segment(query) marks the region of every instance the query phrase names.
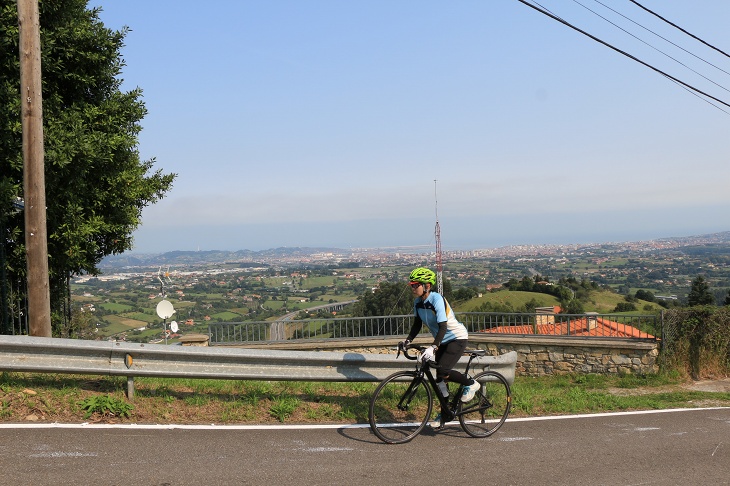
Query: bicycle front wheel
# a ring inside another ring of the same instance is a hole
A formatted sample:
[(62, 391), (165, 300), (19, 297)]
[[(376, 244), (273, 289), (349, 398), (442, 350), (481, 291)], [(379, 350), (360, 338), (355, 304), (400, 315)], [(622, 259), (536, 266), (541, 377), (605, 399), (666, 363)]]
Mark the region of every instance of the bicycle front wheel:
[(511, 409), (511, 394), (510, 387), (507, 381), (501, 374), (494, 371), (486, 371), (473, 377), (482, 385), (472, 400), (466, 403), (459, 402), (459, 420), (462, 428), (469, 435), (477, 438), (490, 436), (499, 429), (506, 419)]
[(401, 371), (393, 374), (382, 381), (375, 391), (371, 399), (369, 409), (369, 418), (371, 429), (378, 438), (389, 444), (395, 444), (408, 442), (421, 432), (430, 417), (433, 405), (431, 389), (426, 379), (413, 371)]

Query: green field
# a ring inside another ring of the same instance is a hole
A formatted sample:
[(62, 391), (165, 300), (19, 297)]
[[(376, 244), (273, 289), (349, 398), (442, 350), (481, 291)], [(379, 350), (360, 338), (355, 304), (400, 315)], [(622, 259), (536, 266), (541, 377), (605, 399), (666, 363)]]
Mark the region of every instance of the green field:
[(279, 310), (283, 308), (285, 303), (284, 301), (276, 300), (269, 300), (265, 302), (264, 307), (268, 309), (275, 310)]
[(226, 322), (241, 320), (242, 316), (233, 312), (228, 311), (224, 312), (217, 313), (210, 315), (212, 321), (218, 321), (218, 320)]
[(123, 304), (110, 302), (98, 303), (97, 306), (98, 307), (108, 311), (118, 313), (128, 312), (134, 309), (133, 305)]
[(538, 302), (540, 307), (554, 306), (559, 305), (558, 299), (551, 295), (531, 292), (515, 291), (502, 291), (500, 292), (488, 293), (460, 304), (454, 304), (455, 311), (468, 312), (473, 311), (486, 302), (505, 304), (509, 304), (514, 308), (524, 307), (524, 305), (533, 300)]
[(121, 316), (115, 315), (109, 315), (104, 318), (110, 325), (99, 327), (97, 333), (100, 337), (104, 337), (130, 331), (134, 329), (145, 327), (147, 326), (147, 322), (136, 320)]
[[(601, 313), (612, 313), (616, 307), (617, 304), (626, 302), (624, 296), (610, 292), (603, 291), (599, 292), (593, 291), (590, 295), (590, 302), (584, 305), (586, 311), (591, 311)], [(650, 313), (663, 309), (659, 304), (638, 300), (640, 301), (634, 303), (637, 310), (627, 313)], [(651, 310), (643, 309), (648, 306)]]
[(120, 317), (125, 317), (132, 320), (144, 322), (145, 324), (150, 323), (157, 323), (163, 321), (157, 315), (153, 315), (148, 313), (140, 312), (131, 312), (120, 315)]

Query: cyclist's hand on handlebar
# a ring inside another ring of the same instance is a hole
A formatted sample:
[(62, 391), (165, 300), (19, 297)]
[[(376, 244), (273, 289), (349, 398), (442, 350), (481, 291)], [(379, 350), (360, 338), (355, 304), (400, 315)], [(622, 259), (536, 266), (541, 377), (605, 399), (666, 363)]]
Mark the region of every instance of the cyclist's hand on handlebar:
[(422, 362), (429, 362), (434, 361), (435, 350), (435, 346), (432, 345), (426, 348), (425, 348), (421, 354), (420, 358)]
[(407, 339), (398, 343), (398, 353), (397, 351), (396, 360), (400, 355), (402, 352), (404, 356), (408, 357), (407, 350), (410, 343), (410, 340)]

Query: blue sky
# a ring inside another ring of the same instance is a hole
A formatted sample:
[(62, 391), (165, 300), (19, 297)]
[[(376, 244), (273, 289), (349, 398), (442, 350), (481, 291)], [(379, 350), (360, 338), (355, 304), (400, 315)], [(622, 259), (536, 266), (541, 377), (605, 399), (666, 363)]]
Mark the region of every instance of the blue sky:
[[(514, 0), (449, 1), (415, 0), (213, 0), (204, 3), (188, 0), (92, 0), (107, 28), (130, 27), (126, 40), (123, 89), (142, 88), (147, 110), (139, 147), (142, 159), (157, 158), (155, 167), (179, 176), (164, 200), (144, 210), (142, 226), (135, 232), (135, 252), (161, 252), (170, 250), (259, 249), (283, 246), (361, 247), (435, 245), (436, 191), (443, 249), (491, 248), (511, 244), (577, 243), (636, 240), (730, 230), (730, 204), (728, 150), (729, 107), (722, 112), (663, 76)], [(724, 101), (730, 103), (730, 59), (658, 20), (627, 0), (546, 0), (539, 2), (556, 15), (648, 63)], [(730, 2), (722, 0), (671, 1), (643, 0), (639, 2), (722, 50), (730, 53)], [(608, 9), (605, 5), (689, 51), (699, 60)], [(585, 8), (595, 11), (654, 47), (639, 41)]]

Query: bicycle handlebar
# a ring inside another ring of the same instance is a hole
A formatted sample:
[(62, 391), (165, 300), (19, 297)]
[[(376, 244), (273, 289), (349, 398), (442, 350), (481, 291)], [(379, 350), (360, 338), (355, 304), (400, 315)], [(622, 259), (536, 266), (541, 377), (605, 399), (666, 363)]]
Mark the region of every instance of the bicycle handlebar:
[(403, 342), (399, 343), (398, 344), (398, 351), (396, 356), (396, 360), (401, 354), (402, 353), (408, 360), (414, 360), (418, 358), (416, 356), (412, 356), (408, 353), (409, 349), (413, 348), (409, 346), (403, 346)]
[[(410, 343), (405, 347), (403, 346), (402, 342), (398, 344), (398, 353), (397, 351), (396, 360), (402, 353), (408, 360), (418, 360), (418, 353), (422, 353), (426, 348), (426, 346), (417, 345)], [(476, 350), (465, 350), (463, 353), (464, 356), (471, 356), (472, 358), (476, 357), (480, 355), (484, 356), (484, 351)], [(416, 350), (416, 354), (414, 356), (408, 352), (411, 350)], [(431, 362), (431, 367), (438, 367), (435, 362)]]
[[(401, 352), (407, 359), (412, 360), (418, 360), (418, 353), (423, 352), (427, 347), (410, 344), (404, 347), (402, 343), (398, 343), (398, 351), (396, 359), (400, 356)], [(414, 355), (408, 352), (411, 350), (416, 350), (417, 353)]]

